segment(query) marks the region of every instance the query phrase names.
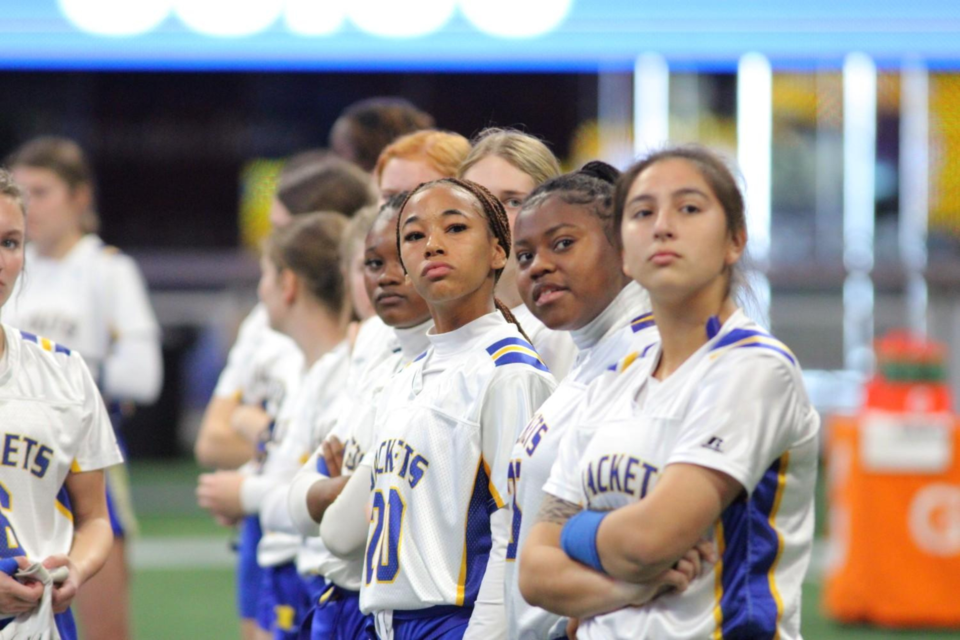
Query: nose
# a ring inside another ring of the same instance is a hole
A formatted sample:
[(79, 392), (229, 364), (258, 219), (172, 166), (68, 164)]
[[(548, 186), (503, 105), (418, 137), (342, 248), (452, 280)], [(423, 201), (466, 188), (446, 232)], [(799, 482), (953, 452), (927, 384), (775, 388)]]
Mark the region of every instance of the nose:
[(536, 280), (545, 275), (554, 272), (556, 268), (554, 264), (544, 252), (541, 251), (534, 254), (528, 269), (531, 279)]
[(398, 262), (390, 262), (383, 270), (377, 279), (378, 285), (382, 287), (384, 286), (397, 285), (403, 282), (405, 275), (401, 267)]
[(430, 258), (439, 255), (445, 255), (445, 250), (440, 237), (440, 233), (431, 231), (427, 235), (424, 249), (426, 258)]
[(669, 239), (674, 237), (674, 222), (672, 212), (667, 208), (661, 208), (655, 213), (655, 217), (653, 229), (655, 239), (662, 240)]

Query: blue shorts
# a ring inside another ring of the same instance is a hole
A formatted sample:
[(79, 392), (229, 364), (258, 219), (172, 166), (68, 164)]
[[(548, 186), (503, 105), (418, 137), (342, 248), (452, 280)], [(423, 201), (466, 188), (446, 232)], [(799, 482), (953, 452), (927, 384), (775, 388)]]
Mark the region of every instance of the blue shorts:
[(441, 606), (435, 606), (423, 610), (405, 611), (393, 611), (393, 622), (394, 640), (461, 640), (466, 630), (473, 612), (473, 607)]
[(113, 532), (114, 538), (123, 538), (125, 535), (125, 529), (120, 517), (119, 513), (114, 503), (114, 500), (112, 496), (109, 483), (106, 483), (106, 500), (110, 523)]
[(262, 570), (257, 562), (257, 547), (262, 534), (258, 515), (253, 515), (245, 517), (240, 526), (240, 535), (237, 549), (238, 553), (237, 574), (236, 580), (238, 612), (241, 619), (249, 620), (257, 618), (262, 581)]
[(257, 617), (260, 628), (273, 634), (274, 640), (297, 640), (300, 627), (313, 604), (306, 584), (297, 571), (295, 563), (291, 562), (280, 566), (263, 568), (263, 577), (260, 600), (259, 612)]
[[(54, 615), (56, 626), (62, 640), (78, 640), (78, 635), (75, 623), (71, 610), (69, 609), (63, 613)], [(6, 628), (9, 624), (13, 622), (14, 618), (10, 618), (0, 622), (0, 630)]]
[(299, 640), (352, 640), (375, 639), (375, 634), (369, 635), (368, 627), (372, 623), (371, 619), (360, 612), (359, 605), (359, 592), (348, 591), (332, 584), (326, 588), (315, 607), (310, 611), (301, 628)]

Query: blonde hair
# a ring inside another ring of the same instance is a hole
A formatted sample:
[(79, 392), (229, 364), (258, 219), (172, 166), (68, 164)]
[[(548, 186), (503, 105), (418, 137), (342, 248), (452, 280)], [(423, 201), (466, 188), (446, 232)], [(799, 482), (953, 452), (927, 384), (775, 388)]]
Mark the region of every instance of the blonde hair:
[(464, 137), (456, 133), (430, 129), (416, 132), (402, 136), (385, 148), (378, 158), (374, 172), (376, 182), (379, 187), (383, 170), (388, 162), (395, 158), (424, 161), (432, 168), (443, 176), (455, 177), (458, 169), (471, 150), (470, 142)]
[(7, 169), (0, 168), (0, 196), (6, 197), (13, 201), (14, 204), (18, 206), (22, 213), (26, 214), (23, 199), (22, 191), (18, 184), (14, 181), (11, 173)]
[(469, 169), (486, 157), (493, 155), (501, 158), (534, 180), (535, 184), (539, 185), (561, 174), (559, 162), (544, 142), (534, 136), (512, 129), (491, 127), (484, 130), (474, 139), (472, 149), (459, 167), (458, 177), (463, 178)]

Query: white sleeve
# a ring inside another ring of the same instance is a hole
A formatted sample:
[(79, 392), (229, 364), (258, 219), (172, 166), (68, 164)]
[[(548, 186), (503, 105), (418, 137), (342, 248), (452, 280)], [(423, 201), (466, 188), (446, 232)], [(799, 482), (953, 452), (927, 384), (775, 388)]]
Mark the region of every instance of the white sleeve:
[(88, 471), (100, 469), (122, 463), (123, 459), (108, 415), (98, 389), (86, 365), (78, 353), (74, 352), (66, 357), (81, 378), (81, 386), (83, 393), (83, 410), (81, 432), (85, 434), (80, 443), (75, 459), (75, 470)]
[(799, 387), (799, 376), (793, 365), (778, 355), (755, 349), (739, 349), (725, 354), (704, 377), (678, 431), (678, 438), (666, 464), (689, 463), (721, 471), (738, 481), (748, 492), (752, 492), (770, 465), (785, 452), (809, 434), (801, 434), (797, 432), (805, 423), (805, 394)]
[(220, 375), (213, 395), (219, 397), (234, 397), (241, 395), (246, 385), (252, 361), (257, 349), (260, 332), (265, 325), (263, 316), (264, 311), (258, 304), (248, 315), (241, 324), (238, 332), (237, 338), (228, 355), (227, 363)]
[(507, 639), (506, 613), (504, 604), (505, 586), (505, 562), (506, 548), (509, 536), (510, 513), (508, 509), (498, 509), (490, 518), (492, 541), (488, 562), (468, 626), (463, 636), (463, 640)]
[(341, 493), (327, 510), (320, 526), (320, 533), (326, 547), (335, 555), (345, 559), (361, 557), (366, 543), (369, 526), (369, 518), (366, 507), (370, 503), (372, 467), (363, 462), (348, 482)]
[(559, 446), (559, 454), (552, 467), (547, 481), (543, 487), (543, 491), (565, 501), (582, 505), (584, 496), (582, 492), (579, 474), (579, 465), (581, 454), (585, 447), (583, 430), (574, 424), (563, 433)]
[(286, 496), (288, 513), (295, 530), (302, 535), (310, 537), (320, 536), (320, 528), (319, 523), (315, 522), (309, 512), (307, 505), (307, 497), (310, 489), (314, 483), (327, 478), (325, 474), (318, 472), (318, 460), (322, 460), (319, 447), (297, 473), (291, 482)]
[(128, 400), (149, 404), (155, 401), (159, 395), (163, 379), (163, 366), (160, 342), (160, 329), (148, 297), (146, 284), (138, 267), (132, 259), (124, 255), (111, 256), (108, 271), (110, 294), (107, 317), (113, 340), (103, 365), (103, 379), (104, 391), (111, 399)]
[(540, 374), (531, 368), (525, 370), (526, 365), (506, 365), (519, 368), (496, 375), (485, 394), (481, 411), (481, 450), (498, 509), (506, 505), (502, 497), (507, 495), (507, 468), (513, 447), (520, 432), (547, 398), (551, 395), (556, 385), (552, 376)]

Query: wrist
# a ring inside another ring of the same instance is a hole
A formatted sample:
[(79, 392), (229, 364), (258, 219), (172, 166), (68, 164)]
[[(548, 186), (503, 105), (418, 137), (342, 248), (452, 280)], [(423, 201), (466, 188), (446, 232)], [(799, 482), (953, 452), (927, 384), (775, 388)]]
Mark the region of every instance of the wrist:
[(601, 563), (597, 546), (597, 535), (601, 522), (610, 513), (589, 510), (585, 510), (578, 513), (566, 522), (561, 532), (561, 547), (566, 554), (573, 559), (601, 573), (606, 573)]

